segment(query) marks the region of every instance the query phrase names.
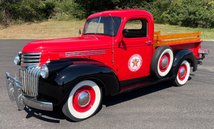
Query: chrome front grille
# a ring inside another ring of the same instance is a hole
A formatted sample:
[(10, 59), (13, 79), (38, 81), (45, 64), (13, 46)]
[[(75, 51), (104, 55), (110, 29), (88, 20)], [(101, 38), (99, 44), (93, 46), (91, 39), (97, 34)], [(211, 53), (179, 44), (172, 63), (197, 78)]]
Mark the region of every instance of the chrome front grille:
[(35, 65), (33, 65), (23, 68), (21, 68), (19, 72), (20, 72), (20, 79), (22, 86), (23, 93), (28, 96), (32, 97), (36, 97), (38, 94), (38, 87), (40, 72), (40, 67), (39, 67)]
[(41, 54), (42, 53), (23, 53), (21, 56), (21, 64), (24, 65), (34, 65), (39, 63), (40, 62)]

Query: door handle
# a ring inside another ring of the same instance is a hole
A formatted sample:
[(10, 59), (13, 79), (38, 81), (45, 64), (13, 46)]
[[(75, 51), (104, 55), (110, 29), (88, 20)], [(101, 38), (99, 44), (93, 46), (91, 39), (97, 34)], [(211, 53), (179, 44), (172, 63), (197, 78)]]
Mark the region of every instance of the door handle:
[(147, 45), (152, 45), (152, 41), (150, 40), (149, 40), (144, 43)]

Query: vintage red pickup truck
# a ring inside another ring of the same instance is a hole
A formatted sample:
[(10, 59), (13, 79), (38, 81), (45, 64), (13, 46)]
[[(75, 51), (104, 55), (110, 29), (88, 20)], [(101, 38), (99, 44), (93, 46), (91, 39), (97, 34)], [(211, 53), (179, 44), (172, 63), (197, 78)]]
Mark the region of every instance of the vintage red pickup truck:
[(6, 72), (7, 87), (10, 98), (16, 101), (19, 110), (23, 110), (25, 106), (41, 110), (52, 111), (56, 108), (60, 108), (66, 117), (74, 121), (80, 121), (89, 118), (97, 112), (102, 103), (103, 98), (109, 96), (113, 96), (126, 91), (154, 84), (163, 81), (168, 81), (177, 86), (182, 86), (187, 82), (190, 76), (190, 72), (197, 71), (197, 65), (201, 63), (207, 53), (206, 49), (201, 49), (200, 45), (202, 41), (200, 38), (200, 33), (174, 34), (168, 35), (161, 35), (160, 32), (154, 32), (154, 23), (153, 16), (148, 12), (144, 10), (136, 10), (120, 10), (106, 11), (93, 14), (87, 18), (83, 32), (79, 37), (56, 39), (32, 41), (23, 47), (22, 51), (18, 53), (13, 62), (19, 66), (19, 76), (15, 77)]

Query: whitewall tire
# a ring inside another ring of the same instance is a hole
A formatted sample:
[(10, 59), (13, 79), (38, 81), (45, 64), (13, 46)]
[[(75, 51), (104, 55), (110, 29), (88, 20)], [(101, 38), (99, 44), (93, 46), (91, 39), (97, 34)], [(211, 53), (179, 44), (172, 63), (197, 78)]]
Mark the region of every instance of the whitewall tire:
[(174, 58), (173, 52), (171, 48), (168, 46), (162, 46), (157, 48), (152, 59), (151, 66), (151, 70), (152, 74), (156, 76), (158, 78), (162, 78), (166, 76), (167, 76), (170, 71), (171, 70)]
[(176, 77), (174, 82), (176, 86), (181, 86), (186, 84), (190, 76), (190, 69), (191, 71), (190, 63), (186, 60), (184, 60), (180, 65), (178, 69)]
[(72, 89), (66, 102), (63, 107), (63, 112), (65, 115), (66, 116), (73, 121), (80, 121), (88, 118), (95, 114), (98, 110), (101, 104), (102, 97), (102, 93), (100, 88), (94, 81), (88, 80), (84, 80), (75, 85), (73, 89)]

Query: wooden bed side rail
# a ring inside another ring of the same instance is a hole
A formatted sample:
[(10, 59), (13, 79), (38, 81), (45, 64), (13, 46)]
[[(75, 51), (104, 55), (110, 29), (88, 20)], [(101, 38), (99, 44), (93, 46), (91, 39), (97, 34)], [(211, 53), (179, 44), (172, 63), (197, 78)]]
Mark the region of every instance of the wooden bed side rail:
[(154, 47), (166, 45), (175, 45), (184, 44), (188, 43), (201, 42), (201, 37), (200, 39), (201, 34), (200, 32), (190, 33), (177, 34), (161, 35), (160, 32), (159, 30), (159, 32), (155, 32), (154, 35), (154, 41), (155, 39)]

